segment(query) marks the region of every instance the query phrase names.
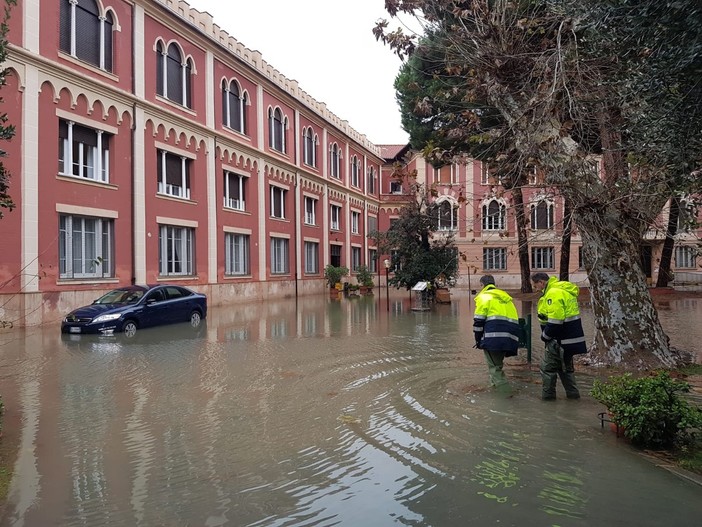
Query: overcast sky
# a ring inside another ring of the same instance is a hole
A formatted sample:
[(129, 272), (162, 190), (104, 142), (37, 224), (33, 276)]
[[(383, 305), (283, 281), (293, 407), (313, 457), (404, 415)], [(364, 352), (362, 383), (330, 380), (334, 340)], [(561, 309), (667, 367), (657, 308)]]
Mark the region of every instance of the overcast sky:
[[(262, 53), (263, 59), (287, 77), (298, 81), (301, 89), (318, 101), (326, 103), (329, 110), (340, 118), (347, 121), (358, 132), (366, 135), (373, 144), (402, 144), (408, 142), (408, 136), (401, 127), (399, 111), (393, 86), (401, 61), (388, 47), (375, 40), (372, 29), (379, 18), (390, 19), (384, 8), (384, 0), (252, 0), (188, 0), (191, 7), (211, 14), (219, 26), (248, 48)], [(391, 20), (391, 28), (397, 27), (399, 22)]]

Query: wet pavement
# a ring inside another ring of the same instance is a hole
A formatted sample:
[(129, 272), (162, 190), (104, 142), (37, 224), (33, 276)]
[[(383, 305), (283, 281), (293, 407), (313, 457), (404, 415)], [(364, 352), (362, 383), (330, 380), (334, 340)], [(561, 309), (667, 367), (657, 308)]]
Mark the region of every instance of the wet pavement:
[[(408, 294), (391, 290), (390, 305), (377, 289), (374, 297), (333, 300), (323, 296), (211, 309), (206, 325), (196, 330), (186, 325), (140, 331), (135, 338), (61, 337), (57, 326), (0, 333), (0, 390), (6, 409), (4, 439), (20, 445), (14, 477), (0, 526), (382, 526), (389, 525), (442, 526), (464, 525), (567, 526), (620, 525), (696, 525), (702, 514), (701, 487), (659, 467), (639, 454), (596, 419), (602, 408), (587, 395), (577, 402), (564, 399), (561, 386), (556, 402), (541, 402), (538, 366), (541, 342), (535, 341), (531, 365), (523, 349), (505, 368), (515, 392), (509, 397), (486, 390), (487, 369), (481, 352), (472, 349), (472, 297), (458, 292), (450, 305), (439, 305), (427, 312), (414, 312)], [(673, 295), (664, 299), (659, 314), (674, 346), (693, 348), (702, 342), (702, 298)], [(589, 391), (594, 375), (581, 370), (578, 377), (583, 395)], [(584, 307), (587, 332), (593, 326)]]

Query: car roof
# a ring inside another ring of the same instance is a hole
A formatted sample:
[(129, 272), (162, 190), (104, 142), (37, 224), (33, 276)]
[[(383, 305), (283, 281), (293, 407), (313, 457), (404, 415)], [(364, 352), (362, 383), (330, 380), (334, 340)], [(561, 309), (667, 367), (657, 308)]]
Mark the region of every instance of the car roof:
[(129, 285), (118, 288), (118, 290), (129, 291), (142, 291), (147, 292), (157, 288), (174, 287), (188, 291), (196, 295), (196, 292), (184, 286), (178, 284), (160, 283), (157, 284), (135, 285)]

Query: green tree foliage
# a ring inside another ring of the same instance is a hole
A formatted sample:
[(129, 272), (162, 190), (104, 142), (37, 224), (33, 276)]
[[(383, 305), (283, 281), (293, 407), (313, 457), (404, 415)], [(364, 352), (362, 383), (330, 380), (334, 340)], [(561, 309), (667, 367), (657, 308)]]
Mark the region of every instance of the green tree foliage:
[(395, 286), (409, 289), (419, 282), (426, 281), (434, 284), (440, 276), (449, 281), (458, 275), (458, 254), (452, 233), (446, 232), (437, 233), (438, 225), (438, 206), (429, 200), (431, 190), (423, 184), (417, 182), (415, 172), (408, 173), (397, 166), (393, 177), (404, 180), (403, 187), (408, 189), (409, 202), (401, 210), (399, 217), (386, 232), (369, 233), (378, 243), (380, 252), (392, 255), (391, 264), (393, 275), (389, 283)]
[[(406, 83), (424, 114), (423, 125), (444, 130), (438, 147), (472, 148), (471, 138), (487, 138), (490, 145), (498, 145), (495, 163), (539, 167), (547, 176), (546, 182), (568, 202), (583, 242), (583, 256), (590, 283), (596, 322), (594, 357), (599, 363), (627, 363), (641, 367), (675, 364), (687, 357), (670, 348), (649, 295), (639, 255), (642, 236), (672, 194), (699, 191), (701, 101), (700, 92), (700, 5), (692, 0), (511, 0), (386, 0), (386, 8), (392, 16), (404, 11), (422, 18), (427, 37), (418, 39), (398, 31), (388, 33), (385, 21), (376, 26), (376, 35), (403, 55), (430, 58), (431, 69), (420, 63), (420, 71), (431, 71), (431, 81)], [(435, 87), (441, 80), (447, 105)], [(601, 160), (601, 166), (592, 165), (594, 156)]]
[[(16, 0), (5, 0), (4, 16), (0, 25), (0, 65), (4, 64), (7, 57), (8, 49), (7, 35), (9, 30), (9, 20), (11, 8), (15, 5)], [(2, 210), (4, 208), (11, 210), (15, 207), (9, 192), (9, 185), (10, 175), (3, 164), (0, 159), (0, 218), (4, 217)], [(15, 130), (14, 126), (7, 124), (7, 114), (0, 114), (0, 141), (8, 141), (14, 136)], [(5, 67), (0, 70), (0, 87), (5, 85), (7, 72)], [(0, 148), (0, 158), (4, 157), (8, 154), (4, 149)]]

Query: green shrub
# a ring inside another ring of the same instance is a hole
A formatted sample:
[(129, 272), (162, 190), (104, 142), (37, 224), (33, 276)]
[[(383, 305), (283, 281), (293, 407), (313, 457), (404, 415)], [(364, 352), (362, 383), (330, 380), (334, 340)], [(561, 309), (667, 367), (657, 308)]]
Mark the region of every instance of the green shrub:
[(325, 267), (324, 275), (330, 287), (334, 287), (338, 283), (340, 282), (343, 277), (348, 275), (349, 271), (348, 267), (342, 266), (337, 267), (330, 264)]
[(373, 276), (371, 272), (368, 267), (364, 265), (360, 265), (356, 270), (358, 283), (362, 286), (369, 287), (374, 287)]
[(629, 373), (612, 377), (606, 381), (595, 380), (591, 394), (594, 398), (606, 406), (614, 422), (624, 430), (624, 435), (636, 445), (645, 448), (669, 448), (689, 443), (694, 439), (694, 435), (702, 426), (702, 412), (698, 407), (692, 406), (680, 394), (690, 391), (687, 382), (671, 378), (668, 372), (660, 371), (649, 376), (638, 378)]

